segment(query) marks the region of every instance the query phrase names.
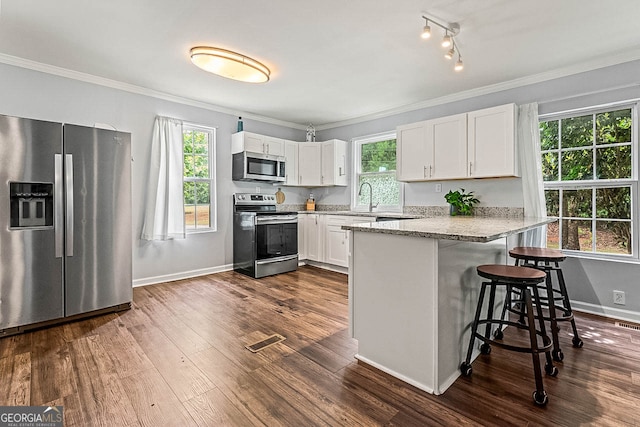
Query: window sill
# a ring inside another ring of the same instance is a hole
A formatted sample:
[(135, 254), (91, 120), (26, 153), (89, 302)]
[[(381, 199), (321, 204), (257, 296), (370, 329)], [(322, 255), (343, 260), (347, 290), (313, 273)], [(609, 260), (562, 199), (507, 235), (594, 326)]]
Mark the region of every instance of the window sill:
[(623, 256), (625, 255), (609, 255), (589, 253), (583, 253), (575, 251), (561, 250), (568, 258), (572, 258), (589, 260), (610, 262), (628, 264), (640, 264), (640, 259), (631, 255)]
[(217, 229), (215, 228), (203, 228), (205, 229), (200, 229), (186, 230), (186, 234), (189, 235), (204, 234), (208, 233), (212, 233), (217, 232)]

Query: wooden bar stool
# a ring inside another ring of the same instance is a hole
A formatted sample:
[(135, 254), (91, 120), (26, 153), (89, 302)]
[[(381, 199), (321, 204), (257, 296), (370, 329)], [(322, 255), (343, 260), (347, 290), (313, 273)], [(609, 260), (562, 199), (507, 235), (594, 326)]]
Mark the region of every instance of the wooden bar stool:
[[(562, 270), (558, 264), (567, 258), (561, 251), (552, 249), (535, 247), (516, 247), (509, 251), (510, 256), (515, 259), (515, 266), (524, 266), (538, 269), (546, 272), (546, 279), (545, 284), (541, 286), (547, 293), (540, 298), (540, 303), (549, 309), (549, 316), (544, 319), (550, 322), (552, 334), (553, 346), (552, 357), (557, 361), (562, 361), (564, 356), (559, 343), (559, 328), (556, 322), (563, 321), (570, 321), (573, 332), (572, 342), (574, 347), (579, 348), (583, 347), (583, 342), (579, 336), (575, 322)], [(552, 273), (555, 272), (557, 284), (557, 288), (553, 286)]]
[[(547, 336), (541, 306), (539, 300), (538, 285), (545, 281), (546, 273), (537, 269), (519, 266), (499, 265), (482, 265), (477, 267), (478, 275), (491, 281), (482, 283), (477, 307), (471, 331), (471, 336), (465, 361), (460, 366), (461, 373), (465, 376), (472, 375), (471, 359), (476, 338), (480, 339), (483, 343), (480, 348), (481, 354), (490, 354), (492, 343), (508, 350), (533, 354), (532, 358), (536, 389), (533, 394), (533, 399), (536, 404), (542, 406), (547, 404), (548, 397), (543, 384), (539, 353), (544, 352), (546, 357), (545, 372), (551, 376), (556, 376), (558, 371), (553, 362), (550, 352), (552, 345), (551, 339)], [(522, 297), (523, 301), (523, 314), (526, 318), (526, 323), (513, 322), (503, 318), (494, 318), (493, 314), (497, 286), (504, 286), (510, 289), (517, 289)], [(510, 344), (492, 339), (491, 328), (496, 325), (500, 331), (504, 325), (527, 330), (529, 334), (529, 346)], [(486, 317), (482, 317), (482, 311), (487, 288), (489, 288), (489, 299)], [(477, 331), (481, 325), (485, 325), (484, 335)], [(542, 338), (542, 346), (539, 345), (538, 336)], [(536, 319), (538, 323), (536, 328)]]

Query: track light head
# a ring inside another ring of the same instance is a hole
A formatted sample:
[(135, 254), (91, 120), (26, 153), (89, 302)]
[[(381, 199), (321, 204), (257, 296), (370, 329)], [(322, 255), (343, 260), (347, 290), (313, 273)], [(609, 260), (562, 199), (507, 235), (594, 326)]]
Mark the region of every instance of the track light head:
[(442, 40), (442, 44), (441, 42), (442, 47), (446, 48), (452, 45), (452, 36), (450, 35), (449, 34), (447, 30), (446, 33)]
[(458, 60), (455, 65), (454, 68), (455, 71), (458, 72), (463, 70), (464, 66), (463, 62), (460, 55), (458, 56)]
[(420, 38), (427, 39), (431, 37), (431, 28), (428, 24), (428, 20), (427, 22), (423, 28), (423, 31)]
[(455, 49), (456, 48), (452, 47), (444, 55), (446, 59), (451, 60), (453, 57), (455, 53)]

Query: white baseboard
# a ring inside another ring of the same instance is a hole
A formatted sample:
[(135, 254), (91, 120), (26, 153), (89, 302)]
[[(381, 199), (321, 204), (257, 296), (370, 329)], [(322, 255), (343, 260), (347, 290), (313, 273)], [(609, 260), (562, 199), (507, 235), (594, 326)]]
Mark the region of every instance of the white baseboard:
[(640, 313), (633, 311), (612, 307), (603, 306), (579, 301), (571, 301), (572, 309), (578, 311), (607, 317), (619, 320), (628, 321), (636, 323), (640, 323)]
[(315, 261), (303, 260), (306, 265), (312, 266), (323, 269), (340, 273), (344, 274), (348, 274), (348, 268), (330, 264)]
[(180, 280), (227, 271), (233, 270), (233, 264), (226, 265), (203, 269), (194, 270), (158, 276), (136, 279), (133, 282), (133, 287), (136, 287), (149, 285)]

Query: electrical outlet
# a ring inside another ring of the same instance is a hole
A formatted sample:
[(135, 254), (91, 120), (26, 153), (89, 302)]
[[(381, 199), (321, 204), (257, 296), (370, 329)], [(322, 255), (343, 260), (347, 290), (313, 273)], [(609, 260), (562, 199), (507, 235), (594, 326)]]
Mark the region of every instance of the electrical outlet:
[(442, 191), (442, 184), (436, 184), (435, 187), (435, 192), (437, 193), (441, 193)]
[(625, 305), (626, 303), (625, 296), (625, 292), (623, 291), (614, 290), (613, 293), (613, 300), (614, 304), (621, 305)]
[(257, 186), (256, 189), (256, 193), (259, 194), (261, 190), (261, 187)]

